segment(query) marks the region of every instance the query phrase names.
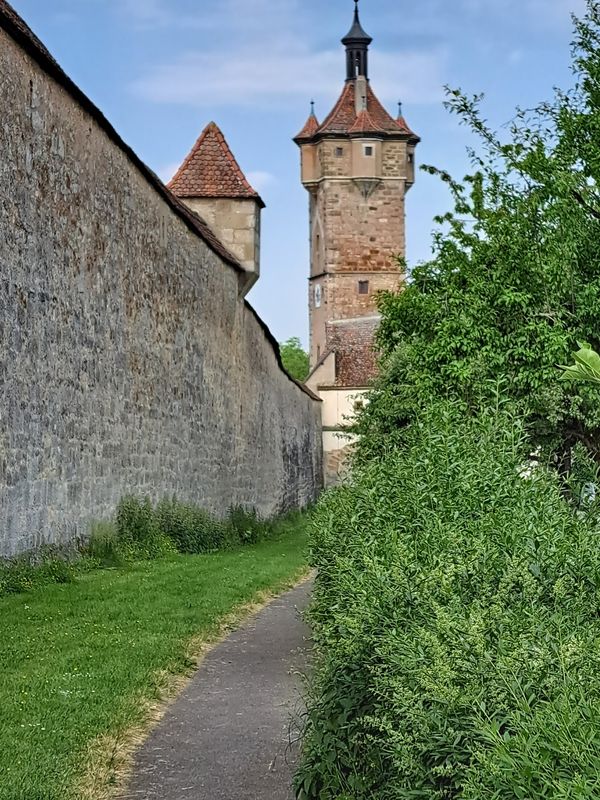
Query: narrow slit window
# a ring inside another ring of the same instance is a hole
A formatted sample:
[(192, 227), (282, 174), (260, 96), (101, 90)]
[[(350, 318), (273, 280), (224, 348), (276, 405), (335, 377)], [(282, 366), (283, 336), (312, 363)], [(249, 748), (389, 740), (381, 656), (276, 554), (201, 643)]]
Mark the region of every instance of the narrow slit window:
[(358, 284), (358, 293), (361, 295), (368, 295), (369, 293), (369, 281), (359, 281)]

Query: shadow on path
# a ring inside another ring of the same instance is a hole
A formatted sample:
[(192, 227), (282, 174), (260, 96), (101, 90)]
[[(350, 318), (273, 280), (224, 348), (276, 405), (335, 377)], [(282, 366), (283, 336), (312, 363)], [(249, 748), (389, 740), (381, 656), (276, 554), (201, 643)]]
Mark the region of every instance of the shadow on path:
[(291, 716), (301, 710), (301, 673), (305, 670), (308, 632), (298, 613), (308, 604), (312, 583), (307, 582), (275, 600), (213, 650), (204, 661), (188, 687), (172, 706), (136, 756), (133, 776), (123, 800), (292, 800), (291, 781), (297, 758), (297, 747), (289, 745)]

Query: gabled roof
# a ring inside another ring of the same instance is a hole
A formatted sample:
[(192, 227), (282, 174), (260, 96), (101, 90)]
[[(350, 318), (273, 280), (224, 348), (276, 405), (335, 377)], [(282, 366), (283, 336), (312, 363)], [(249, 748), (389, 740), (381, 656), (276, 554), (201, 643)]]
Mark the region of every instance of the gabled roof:
[(349, 130), (349, 133), (369, 133), (380, 134), (381, 130), (376, 124), (367, 110), (363, 110), (358, 115), (355, 122)]
[(204, 130), (187, 157), (167, 187), (180, 198), (206, 198), (254, 199), (264, 208), (263, 201), (247, 180), (229, 147), (220, 129), (215, 123), (211, 122)]

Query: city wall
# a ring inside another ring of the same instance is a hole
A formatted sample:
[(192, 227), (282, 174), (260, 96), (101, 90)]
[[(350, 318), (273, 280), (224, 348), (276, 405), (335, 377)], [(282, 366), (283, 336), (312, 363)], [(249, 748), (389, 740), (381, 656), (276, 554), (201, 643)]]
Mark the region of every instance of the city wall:
[(320, 402), (283, 372), (272, 335), (239, 293), (244, 277), (237, 262), (200, 219), (179, 203), (121, 140), (101, 114), (60, 69), (9, 6), (0, 0), (0, 439), (0, 556), (9, 556), (48, 543), (61, 544), (85, 537), (93, 520), (110, 517), (121, 495), (130, 492), (155, 498), (172, 494), (222, 514), (235, 503), (256, 507), (264, 516), (313, 502), (322, 486)]

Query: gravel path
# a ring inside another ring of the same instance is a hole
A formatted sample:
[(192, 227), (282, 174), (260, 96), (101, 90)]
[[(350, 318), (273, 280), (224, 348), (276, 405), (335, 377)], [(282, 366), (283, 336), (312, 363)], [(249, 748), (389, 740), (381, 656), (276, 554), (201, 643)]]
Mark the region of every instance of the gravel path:
[(213, 650), (206, 658), (189, 686), (170, 708), (164, 718), (137, 754), (133, 776), (124, 800), (292, 800), (291, 781), (298, 749), (289, 742), (297, 737), (291, 719), (301, 711), (301, 673), (305, 669), (308, 632), (298, 613), (307, 606), (312, 586), (307, 582), (275, 600)]

